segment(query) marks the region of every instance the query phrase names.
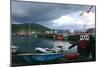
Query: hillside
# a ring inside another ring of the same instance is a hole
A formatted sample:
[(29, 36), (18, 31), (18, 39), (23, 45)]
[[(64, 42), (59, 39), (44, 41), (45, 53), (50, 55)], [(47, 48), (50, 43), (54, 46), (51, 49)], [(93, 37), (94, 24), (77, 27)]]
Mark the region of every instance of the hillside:
[(91, 28), (87, 30), (86, 31), (86, 32), (91, 33), (95, 33), (96, 29), (95, 28)]
[(46, 30), (50, 30), (50, 29), (46, 27), (39, 24), (31, 23), (26, 23), (22, 24), (12, 24), (12, 30), (13, 34), (15, 32), (25, 31), (24, 32), (34, 31), (39, 32), (45, 32)]

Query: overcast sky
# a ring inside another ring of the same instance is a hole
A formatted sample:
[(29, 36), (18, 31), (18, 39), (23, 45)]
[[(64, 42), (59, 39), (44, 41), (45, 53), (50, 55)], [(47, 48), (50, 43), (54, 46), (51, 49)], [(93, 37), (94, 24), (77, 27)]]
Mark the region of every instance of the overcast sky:
[[(42, 3), (30, 2), (26, 2), (12, 1), (11, 8), (12, 8), (11, 11), (11, 21), (13, 22), (10, 22), (14, 24), (29, 23), (35, 23), (43, 25), (51, 29), (57, 29), (68, 30), (66, 29), (75, 30), (83, 30), (83, 25), (85, 24), (87, 25), (86, 28), (90, 28), (95, 27), (95, 8), (94, 6), (90, 13), (86, 13), (86, 12), (89, 8), (91, 6), (74, 5), (64, 4), (66, 5), (62, 4), (58, 4)], [(84, 13), (84, 15), (83, 16), (79, 16), (83, 11)]]

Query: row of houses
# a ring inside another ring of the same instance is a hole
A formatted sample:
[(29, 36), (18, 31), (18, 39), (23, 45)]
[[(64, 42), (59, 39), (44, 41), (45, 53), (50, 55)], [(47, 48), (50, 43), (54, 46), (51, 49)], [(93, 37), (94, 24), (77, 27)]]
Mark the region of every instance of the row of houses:
[(27, 35), (31, 36), (35, 34), (44, 34), (42, 35), (50, 34), (54, 34), (66, 36), (69, 35), (77, 35), (84, 34), (95, 35), (95, 31), (90, 32), (90, 31), (83, 32), (71, 30), (69, 31), (63, 31), (63, 32), (55, 30), (49, 30), (51, 31), (48, 30), (44, 32), (44, 33), (32, 31), (30, 32), (20, 31), (15, 34), (19, 35), (23, 35), (21, 36), (26, 35)]

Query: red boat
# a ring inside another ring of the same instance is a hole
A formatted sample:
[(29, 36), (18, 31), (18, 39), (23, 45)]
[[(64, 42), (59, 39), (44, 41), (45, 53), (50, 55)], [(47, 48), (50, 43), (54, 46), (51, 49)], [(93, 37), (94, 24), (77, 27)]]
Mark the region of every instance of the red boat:
[(56, 40), (60, 40), (63, 41), (64, 39), (63, 35), (56, 35)]
[(69, 60), (77, 59), (79, 56), (78, 54), (74, 53), (68, 53), (70, 54), (65, 54), (64, 57)]

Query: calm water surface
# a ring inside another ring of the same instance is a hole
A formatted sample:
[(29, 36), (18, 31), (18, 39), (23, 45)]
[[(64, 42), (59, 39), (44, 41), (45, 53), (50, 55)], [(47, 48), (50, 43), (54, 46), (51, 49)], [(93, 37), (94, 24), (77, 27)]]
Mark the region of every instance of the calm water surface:
[(68, 48), (71, 44), (70, 43), (66, 41), (67, 42), (63, 41), (56, 41), (48, 39), (42, 38), (28, 37), (22, 37), (13, 35), (12, 38), (12, 45), (13, 45), (17, 46), (19, 51), (24, 52), (30, 52), (35, 51), (33, 50), (37, 47), (46, 48), (50, 48), (51, 49), (56, 45), (63, 45), (64, 46), (64, 50), (68, 51), (69, 52), (77, 52), (76, 48), (78, 47), (71, 48), (73, 49), (68, 50)]

